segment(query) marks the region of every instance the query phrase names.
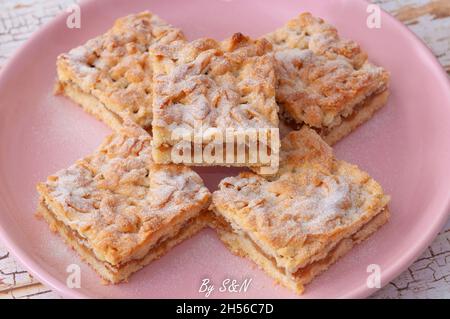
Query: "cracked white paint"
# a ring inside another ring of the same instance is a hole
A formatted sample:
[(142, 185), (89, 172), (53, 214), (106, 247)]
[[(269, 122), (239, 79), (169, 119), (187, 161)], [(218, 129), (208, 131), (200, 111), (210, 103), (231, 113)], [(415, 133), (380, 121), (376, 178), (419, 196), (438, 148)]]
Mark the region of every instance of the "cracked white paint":
[[(450, 221), (432, 244), (416, 262), (392, 282), (375, 293), (371, 298), (450, 298)], [(372, 2), (379, 4), (384, 9), (401, 19), (431, 48), (450, 75), (450, 0), (376, 0)], [(51, 19), (58, 13), (77, 1), (73, 0), (1, 0), (0, 7), (0, 68), (21, 44), (40, 26)], [(36, 281), (20, 264), (15, 261), (0, 243), (0, 298), (60, 298), (57, 294)]]

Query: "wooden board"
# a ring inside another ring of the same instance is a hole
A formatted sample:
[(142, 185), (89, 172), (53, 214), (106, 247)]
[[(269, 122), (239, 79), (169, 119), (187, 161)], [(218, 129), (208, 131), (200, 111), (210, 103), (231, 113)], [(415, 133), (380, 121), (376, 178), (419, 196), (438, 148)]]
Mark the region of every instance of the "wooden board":
[[(373, 295), (372, 298), (450, 298), (450, 221), (432, 244), (417, 261), (396, 279)], [(438, 58), (446, 71), (450, 76), (450, 0), (377, 0), (373, 2), (392, 14), (404, 23), (423, 40)], [(0, 68), (21, 44), (36, 30), (43, 24), (72, 4), (77, 2), (74, 0), (1, 0), (0, 5)], [(8, 252), (0, 243), (0, 298), (61, 298), (58, 294), (47, 288), (34, 279)]]

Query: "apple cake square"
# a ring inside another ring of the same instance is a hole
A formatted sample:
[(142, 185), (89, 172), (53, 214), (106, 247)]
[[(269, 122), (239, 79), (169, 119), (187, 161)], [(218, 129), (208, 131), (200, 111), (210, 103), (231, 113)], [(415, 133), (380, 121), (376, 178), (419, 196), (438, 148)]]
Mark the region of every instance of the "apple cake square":
[(292, 131), (282, 141), (280, 156), (280, 168), (277, 175), (268, 178), (249, 172), (244, 172), (235, 177), (229, 177), (222, 180), (217, 191), (213, 193), (212, 208), (215, 215), (211, 224), (217, 231), (221, 239), (234, 253), (251, 259), (278, 282), (298, 293), (302, 293), (305, 285), (320, 273), (327, 269), (356, 244), (367, 238), (389, 219), (388, 206), (389, 196), (385, 195), (380, 185), (367, 174), (354, 165), (336, 159), (330, 146), (312, 129), (304, 127), (299, 131)]
[(82, 45), (58, 56), (57, 61), (57, 78), (56, 93), (60, 93), (68, 97), (83, 107), (84, 110), (93, 115), (115, 130), (120, 129), (124, 118), (129, 118), (146, 129), (150, 129), (152, 117), (152, 68), (149, 59), (149, 49), (158, 44), (165, 44), (184, 40), (184, 35), (180, 30), (170, 25), (155, 15), (149, 12), (143, 12), (118, 19), (112, 28), (104, 34), (88, 41)]
[(357, 127), (371, 118), (376, 111), (386, 104), (388, 96), (389, 73), (384, 69), (369, 62), (367, 55), (356, 42), (340, 38), (336, 28), (309, 13), (303, 13), (288, 22), (285, 26), (263, 37), (271, 42), (275, 53), (277, 85), (276, 98), (281, 110), (281, 117), (296, 128), (306, 125), (316, 130), (325, 141), (331, 145), (350, 133)]
[(183, 163), (187, 165), (263, 166), (269, 167), (277, 166), (279, 144), (278, 123), (278, 107), (275, 100), (275, 84), (274, 61), (270, 43), (265, 40), (253, 40), (237, 32), (230, 38), (221, 42), (205, 38), (189, 42), (155, 46), (153, 51), (154, 89), (152, 130), (153, 134), (153, 156), (157, 163)]
[(130, 275), (164, 254), (175, 245), (193, 235), (206, 225), (204, 216), (210, 203), (210, 193), (199, 176), (188, 167), (173, 164), (160, 165), (153, 162), (151, 152), (151, 138), (147, 132), (130, 120), (125, 119), (121, 129), (108, 137), (104, 142), (93, 154), (78, 161), (73, 165), (50, 176), (47, 181), (38, 184), (37, 189), (40, 195), (38, 212), (49, 224), (51, 229), (59, 234), (106, 282), (115, 283), (126, 281)]

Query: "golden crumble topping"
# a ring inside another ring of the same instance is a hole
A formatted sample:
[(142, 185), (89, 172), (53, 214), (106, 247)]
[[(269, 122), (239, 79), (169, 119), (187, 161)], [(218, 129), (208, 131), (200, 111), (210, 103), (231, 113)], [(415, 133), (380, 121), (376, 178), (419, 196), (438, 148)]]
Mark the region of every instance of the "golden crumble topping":
[[(193, 128), (200, 120), (205, 127), (224, 128), (270, 128), (278, 126), (277, 106), (275, 102), (275, 80), (273, 66), (273, 56), (264, 54), (270, 50), (270, 44), (265, 40), (254, 41), (240, 34), (235, 34), (232, 38), (221, 43), (211, 39), (201, 39), (173, 46), (167, 45), (162, 45), (155, 48), (155, 68), (154, 84), (155, 96), (153, 106), (154, 117), (153, 127), (172, 130), (179, 127)], [(158, 138), (154, 129), (155, 140)]]

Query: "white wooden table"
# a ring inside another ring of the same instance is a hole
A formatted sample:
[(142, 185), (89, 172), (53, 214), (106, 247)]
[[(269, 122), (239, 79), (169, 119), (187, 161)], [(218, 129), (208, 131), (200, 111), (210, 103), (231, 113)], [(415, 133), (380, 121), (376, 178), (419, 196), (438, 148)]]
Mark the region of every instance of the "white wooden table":
[[(372, 298), (450, 298), (450, 220), (431, 245), (413, 265), (392, 282), (374, 294)], [(427, 44), (438, 58), (446, 71), (450, 76), (450, 0), (375, 0), (374, 2), (401, 20)], [(77, 1), (75, 0), (0, 0), (0, 68), (21, 44), (30, 37), (33, 32), (57, 14)], [(20, 265), (0, 243), (0, 298), (61, 298), (58, 294), (37, 281)]]

